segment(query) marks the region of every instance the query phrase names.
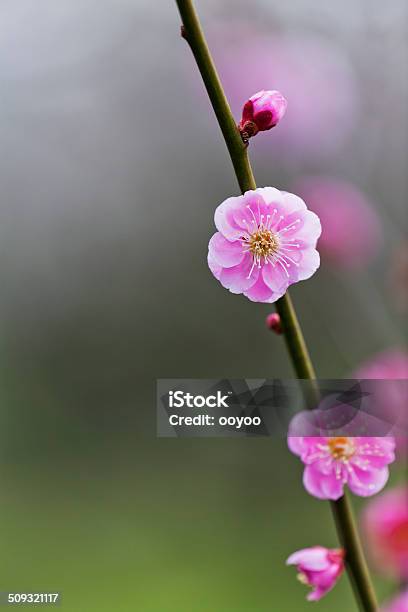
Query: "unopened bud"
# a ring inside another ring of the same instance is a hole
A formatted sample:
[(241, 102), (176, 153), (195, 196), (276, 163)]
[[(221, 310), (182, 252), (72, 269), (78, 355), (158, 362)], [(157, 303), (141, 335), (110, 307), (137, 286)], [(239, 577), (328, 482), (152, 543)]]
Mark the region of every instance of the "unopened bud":
[(277, 334), (282, 334), (282, 328), (280, 315), (277, 313), (271, 313), (273, 314), (269, 314), (266, 318), (266, 325), (269, 329)]
[(281, 93), (275, 90), (269, 91), (262, 90), (250, 97), (243, 107), (242, 118), (238, 127), (244, 140), (250, 138), (255, 135), (260, 131), (265, 131), (275, 127), (283, 117), (286, 111), (287, 105), (287, 101)]

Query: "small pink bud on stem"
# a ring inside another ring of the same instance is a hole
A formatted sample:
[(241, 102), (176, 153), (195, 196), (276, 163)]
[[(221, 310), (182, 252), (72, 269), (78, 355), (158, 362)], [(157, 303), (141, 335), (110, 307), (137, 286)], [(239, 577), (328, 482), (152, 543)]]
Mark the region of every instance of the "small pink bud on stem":
[(282, 328), (280, 315), (277, 313), (270, 313), (266, 318), (266, 326), (272, 331), (279, 335), (281, 335), (283, 332)]
[(287, 105), (287, 101), (280, 92), (275, 90), (267, 91), (262, 90), (250, 97), (243, 107), (242, 118), (238, 126), (241, 135), (244, 142), (247, 143), (249, 138), (253, 137), (260, 131), (266, 131), (276, 126), (283, 117), (286, 111)]

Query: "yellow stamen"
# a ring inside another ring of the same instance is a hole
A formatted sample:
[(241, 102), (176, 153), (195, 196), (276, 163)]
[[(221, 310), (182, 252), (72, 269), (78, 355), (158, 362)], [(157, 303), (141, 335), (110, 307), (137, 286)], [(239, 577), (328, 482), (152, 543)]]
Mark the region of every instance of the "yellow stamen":
[(311, 586), (308, 580), (306, 575), (302, 572), (300, 572), (297, 574), (297, 578), (303, 585), (310, 586)]
[(334, 437), (329, 439), (328, 444), (329, 450), (334, 459), (344, 461), (346, 461), (351, 458), (354, 454), (356, 450), (352, 439), (348, 437)]
[(273, 255), (278, 252), (279, 242), (277, 235), (270, 230), (260, 228), (251, 235), (248, 242), (249, 250), (252, 254), (255, 260), (260, 261), (262, 257), (267, 260), (269, 256)]

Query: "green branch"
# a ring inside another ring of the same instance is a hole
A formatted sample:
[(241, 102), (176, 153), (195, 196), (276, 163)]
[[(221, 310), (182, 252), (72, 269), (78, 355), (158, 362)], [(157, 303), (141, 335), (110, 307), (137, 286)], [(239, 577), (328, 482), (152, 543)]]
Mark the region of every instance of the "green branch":
[[(245, 145), (237, 127), (218, 75), (195, 9), (192, 0), (176, 0), (182, 20), (182, 35), (189, 44), (200, 72), (228, 149), (241, 192), (257, 188)], [(378, 606), (356, 527), (351, 507), (347, 497), (343, 496), (339, 501), (330, 502), (337, 529), (339, 539), (346, 552), (346, 565), (357, 600), (364, 612), (377, 612)], [(276, 302), (276, 308), (280, 316), (285, 339), (290, 357), (298, 378), (314, 381), (316, 377), (312, 362), (290, 297), (288, 293)]]
[[(176, 0), (182, 19), (182, 35), (189, 44), (200, 72), (227, 146), (239, 185), (242, 192), (257, 188), (250, 163), (248, 158), (247, 149), (243, 142), (223, 89), (192, 2), (181, 0)], [(301, 379), (312, 379), (316, 378), (313, 366), (290, 297), (288, 293), (276, 302), (276, 308), (281, 318), (284, 335), (296, 374)]]

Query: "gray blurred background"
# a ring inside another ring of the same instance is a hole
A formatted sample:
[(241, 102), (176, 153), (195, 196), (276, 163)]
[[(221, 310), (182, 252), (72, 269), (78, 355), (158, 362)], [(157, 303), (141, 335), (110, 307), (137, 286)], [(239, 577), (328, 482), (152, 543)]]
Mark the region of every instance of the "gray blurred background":
[[(205, 262), (215, 206), (238, 190), (227, 153), (188, 47), (179, 35), (179, 20), (174, 2), (134, 0), (3, 0), (0, 10), (1, 155), (0, 250), (1, 475), (4, 561), (0, 573), (1, 589), (63, 589), (67, 610), (228, 611), (303, 610), (304, 592), (283, 562), (295, 548), (317, 543), (336, 545), (328, 507), (307, 497), (300, 485), (300, 466), (283, 446), (268, 440), (155, 440), (155, 378), (288, 377), (293, 375), (282, 341), (266, 330), (263, 319), (272, 309), (226, 292), (211, 275)], [(401, 345), (404, 336), (406, 263), (401, 273), (407, 190), (407, 4), (402, 0), (293, 1), (210, 1), (197, 4), (237, 120), (243, 102), (258, 89), (280, 88), (288, 98), (288, 114), (276, 129), (251, 141), (250, 152), (258, 184), (290, 190), (303, 177), (329, 177), (346, 183), (362, 194), (381, 228), (374, 253), (362, 267), (346, 267), (323, 257), (320, 273), (291, 291), (320, 377), (344, 377), (375, 352)], [(332, 612), (354, 605), (345, 579), (329, 602)]]

